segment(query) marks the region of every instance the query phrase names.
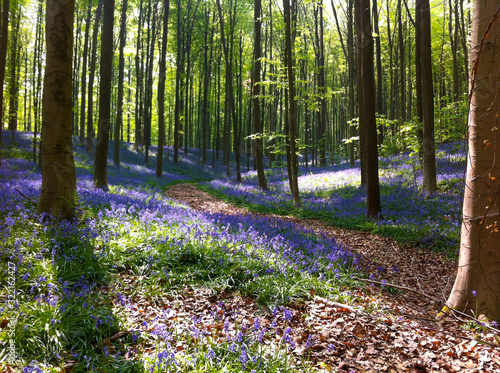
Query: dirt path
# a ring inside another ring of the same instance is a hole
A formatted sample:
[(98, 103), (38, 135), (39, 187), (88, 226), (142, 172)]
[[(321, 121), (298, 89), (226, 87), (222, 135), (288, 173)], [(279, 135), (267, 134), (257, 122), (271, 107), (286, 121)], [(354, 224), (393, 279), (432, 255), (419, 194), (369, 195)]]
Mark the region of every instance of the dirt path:
[[(474, 340), (480, 335), (484, 341), (495, 342), (497, 336), (477, 333), (463, 328), (464, 323), (452, 318), (448, 318), (438, 322), (435, 317), (442, 307), (451, 288), (456, 272), (456, 264), (435, 253), (402, 245), (393, 240), (368, 233), (332, 227), (321, 221), (292, 217), (274, 216), (275, 218), (294, 222), (299, 225), (334, 238), (347, 249), (360, 256), (367, 273), (372, 274), (371, 278), (415, 290), (399, 292), (395, 295), (375, 287), (368, 287), (356, 292), (361, 308), (351, 312), (328, 301), (317, 297), (301, 306), (296, 310), (303, 315), (297, 321), (297, 327), (317, 331), (321, 337), (313, 351), (312, 358), (330, 364), (337, 371), (441, 372), (445, 371), (478, 372), (500, 371), (500, 350), (491, 347), (479, 345)], [(220, 200), (190, 184), (178, 184), (167, 189), (167, 196), (202, 212), (246, 215), (258, 215)], [(373, 310), (371, 314), (366, 312), (367, 307)], [(326, 346), (336, 346), (332, 351)]]

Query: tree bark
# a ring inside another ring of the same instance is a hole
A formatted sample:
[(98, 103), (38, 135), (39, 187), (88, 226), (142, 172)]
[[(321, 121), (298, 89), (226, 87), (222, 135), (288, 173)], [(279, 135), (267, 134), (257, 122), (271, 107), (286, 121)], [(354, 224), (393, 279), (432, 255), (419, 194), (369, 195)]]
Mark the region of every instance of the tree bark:
[(89, 71), (89, 78), (88, 97), (87, 101), (88, 105), (87, 116), (87, 129), (86, 133), (87, 141), (87, 153), (89, 154), (93, 153), (94, 122), (93, 113), (93, 103), (94, 87), (95, 69), (97, 57), (97, 50), (98, 36), (99, 26), (102, 10), (103, 4), (103, 0), (99, 0), (98, 7), (96, 12), (93, 32), (92, 43), (91, 61)]
[(83, 52), (82, 70), (81, 87), (80, 119), (79, 128), (79, 135), (80, 145), (83, 146), (85, 145), (85, 112), (86, 104), (87, 74), (87, 63), (89, 42), (90, 26), (91, 18), (92, 0), (88, 0), (88, 5), (86, 23)]
[(292, 17), (295, 10), (295, 2), (292, 0), (292, 4), (290, 4), (290, 0), (283, 0), (285, 24), (285, 62), (287, 70), (288, 86), (288, 103), (287, 107), (289, 131), (289, 136), (288, 141), (290, 152), (289, 163), (290, 187), (295, 205), (300, 205), (300, 198), (298, 186), (298, 163), (296, 147), (296, 138), (297, 116), (295, 84), (294, 63), (292, 52)]
[(123, 0), (122, 3), (120, 27), (119, 48), (118, 84), (117, 103), (117, 114), (114, 132), (114, 165), (120, 165), (120, 131), (123, 127), (123, 111), (124, 89), (123, 82), (124, 84), (124, 69), (125, 67), (124, 50), (126, 43), (126, 20), (127, 16), (128, 0)]
[(98, 132), (96, 148), (94, 174), (94, 184), (96, 188), (108, 189), (107, 170), (109, 136), (111, 125), (111, 106), (112, 76), (113, 58), (114, 54), (113, 45), (114, 4), (114, 0), (104, 0), (104, 10), (102, 36), (100, 70), (99, 109), (99, 115)]
[(359, 65), (361, 68), (361, 79), (358, 83), (359, 90), (358, 95), (362, 96), (362, 104), (360, 107), (360, 134), (365, 136), (366, 151), (365, 155), (366, 173), (367, 203), (367, 208), (366, 212), (367, 218), (372, 219), (381, 218), (380, 194), (378, 168), (377, 127), (376, 128), (375, 101), (375, 78), (373, 57), (373, 41), (370, 14), (370, 0), (356, 0), (358, 3), (356, 10), (361, 13), (358, 15), (361, 27), (360, 32), (361, 42), (358, 47), (362, 50), (357, 54), (361, 59)]
[(262, 9), (262, 5), (261, 0), (254, 0), (254, 61), (252, 94), (254, 129), (254, 135), (256, 136), (254, 140), (254, 151), (259, 187), (264, 190), (268, 189), (264, 170), (263, 153), (263, 133), (261, 121), (260, 104), (260, 89), (261, 59), (262, 55), (261, 46), (261, 29), (262, 23), (261, 19)]
[(431, 32), (430, 11), (429, 0), (418, 0), (421, 14), (420, 19), (420, 25), (421, 29), (420, 36), (420, 40), (421, 46), (420, 51), (422, 86), (422, 110), (423, 132), (423, 191), (426, 196), (437, 191), (435, 151), (434, 126), (434, 98), (432, 68)]
[(37, 208), (37, 213), (49, 213), (64, 219), (70, 219), (74, 217), (76, 204), (76, 175), (72, 144), (72, 64), (73, 40), (74, 0), (47, 0), (46, 16), (46, 53), (45, 74), (43, 94), (42, 150), (42, 184), (39, 202)]
[(158, 178), (162, 178), (163, 166), (163, 150), (165, 142), (165, 93), (166, 71), (166, 56), (168, 36), (168, 30), (169, 8), (170, 7), (169, 0), (163, 0), (163, 28), (160, 59), (158, 89), (158, 132), (159, 130), (156, 170), (156, 175)]
[[(500, 212), (500, 202), (498, 193), (500, 181), (498, 118), (500, 111), (500, 101), (497, 93), (500, 82), (500, 71), (498, 67), (498, 49), (500, 45), (500, 8), (497, 2), (480, 0), (474, 0), (470, 56), (469, 60), (470, 72), (469, 88), (470, 92), (470, 112), (468, 128), (468, 140), (469, 148), (467, 160), (466, 185), (464, 199), (459, 263), (455, 283), (447, 302), (447, 307), (472, 314), (480, 319), (500, 320), (500, 278), (498, 274), (500, 270), (500, 234), (498, 230), (498, 219)], [(445, 307), (444, 312), (450, 311)]]
[(3, 107), (4, 89), (4, 85), (6, 65), (6, 58), (8, 43), (8, 22), (9, 16), (10, 0), (2, 0), (1, 15), (0, 42), (0, 166), (1, 164), (1, 149), (2, 141), (3, 119)]
[[(226, 42), (224, 21), (220, 0), (216, 0), (219, 16), (221, 32), (221, 41), (225, 58), (226, 70), (226, 104), (228, 117), (228, 121), (232, 124), (233, 132), (233, 138), (235, 157), (235, 161), (237, 181), (241, 182), (239, 142), (238, 126), (235, 107), (233, 84), (232, 66), (229, 48), (229, 43), (227, 40)], [(232, 39), (232, 34), (235, 28), (231, 27), (231, 41)]]

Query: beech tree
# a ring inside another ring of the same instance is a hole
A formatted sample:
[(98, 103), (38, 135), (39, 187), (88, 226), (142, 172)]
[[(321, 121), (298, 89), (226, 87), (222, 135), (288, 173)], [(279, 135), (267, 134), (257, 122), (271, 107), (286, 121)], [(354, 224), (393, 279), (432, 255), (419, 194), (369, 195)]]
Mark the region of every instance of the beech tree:
[(264, 170), (263, 155), (262, 127), (261, 123), (260, 100), (261, 59), (262, 55), (261, 46), (261, 27), (262, 23), (261, 19), (262, 9), (262, 5), (261, 0), (254, 0), (254, 60), (253, 75), (252, 98), (253, 109), (254, 131), (256, 135), (254, 142), (255, 165), (257, 170), (259, 186), (264, 190), (268, 189)]
[(94, 171), (94, 183), (97, 188), (107, 189), (108, 185), (107, 176), (107, 160), (108, 154), (109, 136), (111, 125), (111, 101), (113, 53), (113, 34), (114, 12), (114, 0), (104, 0), (104, 10), (102, 34), (101, 56), (100, 67), (100, 77), (101, 75), (99, 98), (99, 118)]
[[(1, 6), (0, 29), (0, 148), (1, 150), (1, 145), (3, 125), (3, 107), (4, 85), (5, 72), (6, 64), (6, 60), (8, 40), (8, 26), (10, 2), (9, 0), (2, 0)], [(1, 151), (0, 153), (0, 165), (1, 163)]]
[(73, 218), (76, 204), (76, 176), (72, 142), (72, 64), (73, 40), (74, 0), (48, 0), (46, 8), (46, 54), (43, 96), (42, 125), (42, 143), (41, 147), (42, 159), (42, 184), (39, 202), (37, 208), (37, 213), (50, 213), (65, 219)]
[(500, 8), (497, 2), (480, 0), (474, 0), (471, 43), (471, 47), (469, 59), (470, 71), (469, 89), (470, 95), (470, 113), (468, 127), (468, 141), (469, 149), (467, 160), (466, 185), (464, 199), (460, 251), (457, 276), (444, 311), (449, 312), (449, 308), (470, 313), (481, 319), (500, 320), (500, 277), (498, 273), (500, 269), (500, 234), (498, 226), (498, 217), (500, 213), (500, 197), (498, 193), (500, 186), (500, 140), (498, 120), (500, 113), (500, 99), (498, 95), (498, 87), (500, 83), (500, 75), (498, 49), (500, 48)]

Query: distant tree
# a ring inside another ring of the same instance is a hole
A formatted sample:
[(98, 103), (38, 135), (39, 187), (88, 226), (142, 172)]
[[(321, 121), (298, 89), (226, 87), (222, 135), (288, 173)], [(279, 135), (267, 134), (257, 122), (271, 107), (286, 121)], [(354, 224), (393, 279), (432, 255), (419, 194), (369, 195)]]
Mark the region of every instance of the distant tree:
[(163, 30), (161, 42), (160, 61), (159, 71), (158, 92), (158, 129), (159, 133), (158, 140), (157, 161), (156, 166), (156, 175), (158, 178), (162, 177), (163, 167), (163, 150), (165, 143), (165, 92), (166, 70), (166, 56), (167, 48), (168, 30), (169, 8), (170, 7), (169, 0), (163, 0)]
[(252, 97), (253, 110), (254, 132), (256, 135), (254, 142), (255, 165), (257, 170), (259, 186), (264, 190), (268, 190), (265, 173), (264, 173), (262, 127), (261, 122), (260, 103), (260, 99), (261, 61), (262, 54), (261, 45), (262, 5), (261, 0), (254, 0), (254, 57)]
[(81, 82), (81, 93), (80, 112), (79, 135), (80, 145), (83, 146), (85, 145), (85, 129), (86, 101), (87, 79), (87, 64), (89, 44), (90, 27), (91, 29), (92, 0), (88, 0), (87, 13), (85, 24), (85, 31), (83, 51), (82, 69)]
[(94, 187), (108, 189), (107, 170), (109, 136), (111, 125), (111, 107), (112, 75), (113, 58), (114, 54), (113, 45), (114, 4), (114, 0), (104, 0), (104, 5), (101, 52), (100, 71), (99, 110), (99, 117), (94, 172)]
[(295, 204), (300, 204), (300, 198), (298, 186), (298, 161), (296, 145), (297, 113), (297, 108), (295, 86), (294, 61), (292, 52), (293, 48), (292, 35), (292, 17), (295, 10), (296, 3), (295, 0), (290, 4), (290, 0), (283, 0), (285, 28), (285, 62), (287, 70), (288, 86), (288, 103), (286, 111), (287, 115), (289, 131), (288, 135), (289, 157), (288, 167), (290, 186), (293, 198)]
[(89, 154), (93, 153), (94, 122), (93, 111), (94, 103), (93, 105), (95, 71), (96, 67), (98, 37), (99, 25), (101, 17), (103, 4), (103, 0), (98, 0), (98, 5), (95, 16), (94, 29), (93, 27), (92, 45), (91, 58), (89, 70), (88, 96), (87, 125), (86, 137), (87, 147), (87, 153)]
[[(6, 65), (6, 59), (8, 43), (8, 28), (10, 1), (8, 0), (2, 0), (1, 9), (0, 26), (0, 151), (1, 149), (2, 138), (3, 122), (3, 106), (4, 88), (4, 84)], [(0, 153), (0, 165), (1, 163), (1, 151)]]
[(454, 309), (472, 314), (480, 319), (500, 320), (500, 244), (500, 234), (498, 224), (498, 217), (500, 213), (500, 146), (499, 131), (500, 99), (498, 95), (498, 88), (500, 84), (500, 75), (498, 51), (500, 47), (500, 8), (497, 1), (474, 0), (470, 57), (469, 56), (470, 74), (469, 86), (470, 96), (470, 113), (468, 127), (468, 143), (469, 147), (467, 159), (466, 184), (463, 206), (460, 252), (457, 275), (454, 286), (448, 299), (445, 312)]
[[(233, 84), (233, 72), (232, 59), (230, 53), (230, 44), (233, 40), (234, 24), (230, 24), (230, 36), (226, 39), (225, 30), (225, 24), (221, 6), (220, 0), (216, 0), (217, 7), (219, 15), (219, 20), (221, 32), (221, 41), (225, 58), (226, 76), (226, 95), (227, 117), (224, 119), (228, 121), (228, 128), (231, 128), (231, 123), (233, 130), (233, 141), (236, 167), (237, 181), (241, 183), (240, 159), (238, 126), (235, 103)], [(229, 135), (226, 140), (228, 145), (230, 142)], [(227, 167), (229, 163), (229, 158), (226, 161)], [(235, 13), (230, 17), (236, 17)], [(229, 157), (229, 152), (225, 155)], [(229, 4), (232, 5), (232, 0)]]
[(123, 112), (124, 90), (124, 73), (125, 65), (124, 50), (126, 43), (126, 32), (128, 0), (123, 0), (121, 7), (120, 31), (119, 40), (119, 55), (118, 78), (117, 108), (117, 115), (114, 130), (114, 164), (119, 165), (120, 163), (120, 135), (123, 130)]
[(76, 204), (76, 175), (72, 144), (72, 64), (73, 40), (74, 0), (48, 0), (46, 7), (46, 49), (45, 72), (43, 95), (42, 130), (42, 184), (39, 202), (37, 208), (37, 213), (51, 213), (64, 219), (68, 219), (74, 216)]

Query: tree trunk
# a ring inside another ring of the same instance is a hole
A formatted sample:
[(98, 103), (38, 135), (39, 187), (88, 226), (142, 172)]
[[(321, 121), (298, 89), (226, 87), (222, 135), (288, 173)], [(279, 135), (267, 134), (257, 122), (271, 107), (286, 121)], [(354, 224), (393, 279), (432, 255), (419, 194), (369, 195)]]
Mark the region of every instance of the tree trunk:
[(94, 174), (94, 186), (98, 188), (108, 189), (107, 168), (109, 134), (111, 126), (111, 108), (112, 78), (113, 56), (114, 56), (113, 43), (114, 5), (114, 0), (105, 0), (104, 5), (104, 10), (102, 36), (100, 70), (99, 109), (99, 115), (98, 132), (96, 148)]
[(163, 5), (163, 28), (161, 48), (159, 72), (158, 91), (158, 132), (159, 130), (156, 170), (156, 175), (158, 178), (162, 178), (163, 166), (163, 149), (165, 142), (165, 92), (166, 70), (166, 57), (168, 34), (169, 6), (170, 8), (169, 0), (164, 0)]
[(96, 65), (98, 36), (99, 26), (102, 10), (103, 4), (103, 0), (99, 0), (98, 7), (96, 12), (93, 32), (92, 43), (91, 62), (89, 70), (89, 79), (88, 96), (87, 103), (88, 101), (87, 120), (87, 153), (89, 154), (93, 153), (94, 122), (93, 113), (93, 108), (94, 82)]
[(88, 0), (88, 8), (87, 13), (85, 35), (84, 39), (83, 56), (82, 67), (81, 90), (80, 122), (79, 125), (79, 135), (80, 145), (83, 146), (85, 145), (85, 112), (86, 104), (87, 74), (87, 63), (89, 42), (90, 26), (91, 18), (92, 0)]
[(359, 19), (361, 27), (358, 31), (361, 35), (361, 42), (358, 47), (362, 50), (358, 54), (362, 61), (358, 64), (361, 68), (361, 79), (358, 83), (359, 90), (358, 95), (362, 96), (362, 103), (360, 106), (360, 134), (365, 136), (366, 151), (365, 155), (366, 173), (367, 203), (367, 209), (366, 214), (369, 219), (375, 219), (381, 216), (380, 194), (378, 170), (377, 125), (376, 127), (375, 102), (375, 80), (373, 56), (373, 41), (370, 16), (370, 0), (356, 0), (358, 4), (356, 11), (360, 11)]
[(498, 49), (500, 45), (500, 8), (497, 2), (480, 0), (474, 0), (470, 58), (469, 56), (470, 74), (470, 112), (468, 128), (469, 149), (467, 159), (466, 185), (464, 199), (459, 264), (455, 283), (443, 312), (449, 312), (447, 307), (472, 314), (480, 319), (500, 320), (500, 279), (498, 275), (500, 268), (500, 235), (497, 224), (500, 211), (500, 204), (498, 192), (500, 181), (498, 118), (500, 111), (500, 101), (497, 93), (500, 82), (500, 71), (498, 67)]
[(297, 116), (295, 85), (294, 62), (292, 51), (292, 16), (295, 11), (295, 1), (290, 4), (290, 0), (283, 0), (285, 24), (285, 62), (287, 70), (288, 86), (288, 103), (287, 107), (289, 131), (288, 144), (289, 144), (290, 154), (289, 161), (290, 187), (295, 205), (300, 205), (300, 198), (298, 186), (298, 163), (296, 147), (296, 138)]
[(124, 50), (126, 42), (126, 20), (127, 16), (128, 0), (122, 0), (122, 7), (119, 43), (119, 60), (118, 73), (117, 114), (114, 132), (114, 165), (120, 165), (120, 131), (123, 127), (123, 111), (124, 89), (123, 85), (124, 81), (124, 69), (125, 67)]
[(182, 76), (184, 64), (184, 58), (183, 37), (181, 15), (181, 1), (177, 0), (177, 41), (176, 70), (175, 102), (174, 117), (174, 136), (173, 163), (178, 164), (178, 156), (180, 144), (180, 135), (181, 127), (180, 118), (182, 106), (181, 102), (182, 98), (181, 88), (182, 84)]
[(0, 166), (1, 164), (1, 149), (2, 141), (3, 119), (3, 108), (4, 86), (6, 63), (6, 55), (8, 44), (8, 22), (9, 16), (10, 0), (2, 0), (1, 13), (0, 43)]
[(48, 0), (46, 15), (46, 49), (45, 74), (43, 94), (42, 155), (42, 184), (39, 202), (37, 208), (37, 213), (49, 213), (64, 219), (70, 219), (74, 217), (76, 202), (76, 175), (72, 144), (72, 68), (74, 0)]
[(259, 187), (264, 190), (268, 189), (264, 170), (263, 153), (263, 143), (262, 138), (263, 134), (260, 114), (260, 87), (261, 59), (262, 55), (261, 50), (261, 29), (262, 23), (261, 19), (262, 7), (261, 0), (254, 0), (254, 60), (253, 79), (252, 95), (254, 127), (254, 135), (256, 136), (254, 140), (254, 151)]
[(419, 0), (421, 16), (420, 18), (421, 36), (420, 40), (421, 44), (420, 52), (422, 85), (422, 109), (423, 131), (423, 191), (426, 196), (437, 191), (435, 152), (434, 125), (434, 100), (431, 49), (431, 29), (429, 0)]
[[(226, 70), (226, 103), (228, 118), (228, 128), (232, 123), (233, 133), (233, 139), (235, 156), (235, 160), (237, 181), (241, 183), (240, 159), (238, 126), (234, 102), (235, 102), (234, 98), (233, 81), (232, 66), (229, 48), (229, 42), (226, 41), (225, 33), (224, 20), (220, 3), (220, 0), (216, 0), (219, 16), (221, 32), (221, 41), (225, 58)], [(235, 28), (231, 26), (231, 41), (232, 39), (232, 34)], [(228, 138), (228, 143), (230, 142)]]
[(325, 60), (323, 36), (323, 5), (322, 0), (315, 8), (315, 19), (316, 57), (317, 69), (318, 67), (317, 83), (319, 107), (318, 118), (318, 134), (319, 156), (319, 166), (326, 166), (326, 128), (327, 106), (326, 95), (327, 91), (326, 87), (325, 70)]
[(363, 11), (361, 7), (363, 6), (362, 0), (354, 0), (354, 4), (355, 12), (354, 16), (355, 20), (356, 42), (357, 47), (356, 49), (357, 83), (358, 113), (359, 152), (361, 176), (361, 186), (366, 186), (367, 182), (367, 175), (366, 154), (367, 150), (366, 135), (366, 128), (365, 130), (366, 121), (364, 117), (365, 113), (364, 106), (365, 108), (364, 99), (365, 97), (361, 90), (363, 87), (363, 82), (364, 78), (362, 74), (363, 68), (362, 64), (363, 62), (363, 54), (365, 51), (363, 47), (363, 28), (364, 26), (362, 16)]

